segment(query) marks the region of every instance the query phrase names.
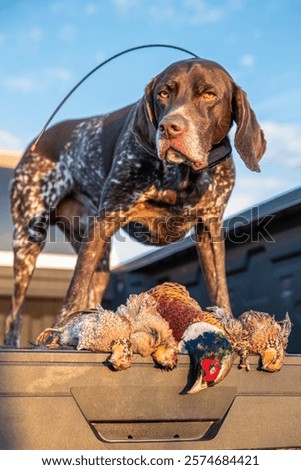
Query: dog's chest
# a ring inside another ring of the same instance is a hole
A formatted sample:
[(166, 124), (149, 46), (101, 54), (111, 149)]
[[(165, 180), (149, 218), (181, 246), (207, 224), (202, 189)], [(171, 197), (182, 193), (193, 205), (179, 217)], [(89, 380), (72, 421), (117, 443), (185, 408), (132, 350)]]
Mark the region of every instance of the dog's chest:
[(212, 183), (212, 179), (210, 173), (204, 171), (203, 174), (195, 174), (191, 177), (174, 179), (170, 180), (167, 178), (157, 181), (144, 192), (132, 207), (127, 214), (128, 222), (127, 230), (131, 236), (144, 243), (155, 245), (165, 245), (176, 241), (182, 239), (202, 215), (203, 199)]
[(201, 200), (208, 190), (212, 182), (212, 176), (209, 171), (204, 171), (198, 174), (191, 172), (191, 170), (186, 167), (180, 169), (174, 165), (165, 175), (156, 181), (154, 181), (154, 185), (146, 192), (145, 197), (146, 204), (150, 204), (154, 207), (163, 208), (165, 207), (168, 212), (187, 214), (192, 210), (196, 209), (201, 204)]

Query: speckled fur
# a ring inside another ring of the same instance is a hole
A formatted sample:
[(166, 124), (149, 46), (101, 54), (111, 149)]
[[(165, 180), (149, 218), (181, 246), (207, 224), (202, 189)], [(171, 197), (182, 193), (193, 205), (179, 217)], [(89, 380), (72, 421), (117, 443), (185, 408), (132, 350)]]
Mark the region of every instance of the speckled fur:
[[(43, 248), (49, 224), (59, 222), (79, 256), (74, 274), (61, 310), (56, 319), (55, 326), (59, 326), (69, 312), (83, 309), (100, 302), (108, 281), (110, 238), (122, 226), (138, 240), (157, 245), (169, 244), (183, 238), (188, 231), (195, 227), (196, 243), (213, 304), (230, 308), (225, 274), (224, 243), (221, 236), (222, 216), (235, 180), (233, 161), (230, 159), (209, 170), (208, 163), (211, 148), (224, 143), (234, 120), (237, 124), (235, 146), (250, 170), (259, 171), (258, 163), (265, 149), (264, 137), (244, 93), (221, 66), (211, 61), (191, 59), (174, 63), (152, 80), (146, 88), (144, 95), (137, 103), (110, 114), (60, 123), (47, 130), (35, 148), (29, 146), (15, 172), (11, 195), (14, 224), (14, 262), (15, 284), (11, 310), (6, 320), (5, 343), (12, 346), (19, 346), (22, 306), (38, 255)], [(168, 99), (161, 97), (162, 90), (168, 92)], [(180, 131), (175, 137), (174, 130), (179, 124)]]

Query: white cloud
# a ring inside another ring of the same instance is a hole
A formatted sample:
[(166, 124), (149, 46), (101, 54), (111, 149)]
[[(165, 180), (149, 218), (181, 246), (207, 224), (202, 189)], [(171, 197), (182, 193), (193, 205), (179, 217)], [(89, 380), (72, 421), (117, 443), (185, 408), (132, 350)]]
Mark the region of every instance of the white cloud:
[(74, 17), (76, 13), (77, 9), (76, 9), (74, 4), (74, 0), (65, 0), (63, 1), (59, 0), (50, 3), (49, 8), (51, 12), (60, 16), (66, 16), (66, 15)]
[(22, 149), (23, 145), (19, 138), (16, 136), (10, 133), (5, 130), (0, 130), (0, 149), (11, 150), (17, 150)]
[(141, 16), (142, 15), (154, 21), (158, 21), (160, 22), (168, 20), (177, 23), (199, 24), (204, 23), (211, 23), (220, 21), (224, 16), (227, 9), (237, 9), (237, 2), (233, 2), (233, 0), (229, 0), (225, 6), (213, 6), (209, 0), (167, 0), (163, 3), (162, 0), (153, 0), (150, 2), (147, 0), (112, 0), (113, 4), (120, 14), (126, 15), (133, 14)]
[(208, 2), (208, 0), (185, 0), (184, 5), (186, 9), (192, 23), (206, 23), (217, 22), (221, 20), (224, 15), (224, 10), (220, 7), (212, 6), (212, 2)]
[(69, 70), (65, 68), (59, 67), (52, 67), (54, 68), (49, 68), (45, 69), (44, 74), (46, 79), (50, 81), (54, 80), (54, 81), (58, 80), (61, 82), (68, 82), (71, 78), (71, 74)]
[(139, 3), (139, 1), (137, 0), (112, 0), (114, 6), (122, 13), (127, 12), (133, 9), (134, 8), (138, 7)]
[(74, 39), (76, 31), (74, 26), (70, 24), (66, 24), (62, 26), (59, 32), (59, 39), (60, 39), (65, 42), (70, 42)]
[(88, 2), (90, 3), (85, 3), (84, 7), (84, 11), (87, 16), (93, 15), (94, 14), (98, 11), (99, 7), (99, 5), (95, 2)]
[(25, 76), (10, 76), (12, 77), (7, 77), (3, 79), (4, 85), (5, 87), (10, 90), (17, 91), (25, 92), (25, 93), (33, 91), (35, 87), (34, 85), (34, 81), (30, 78)]
[(240, 61), (241, 65), (245, 67), (252, 67), (254, 65), (255, 61), (255, 57), (253, 55), (249, 54), (245, 54), (241, 57)]
[(253, 173), (247, 176), (238, 173), (236, 179), (235, 186), (226, 211), (226, 217), (230, 215), (241, 211), (249, 207), (253, 206), (282, 192), (286, 189), (285, 183), (281, 177), (273, 176), (267, 176), (263, 173), (257, 174)]
[(28, 74), (21, 75), (15, 76), (8, 76), (3, 79), (3, 84), (5, 88), (12, 91), (16, 91), (26, 93), (44, 91), (50, 88), (55, 85), (56, 87), (60, 83), (66, 83), (70, 81), (71, 77), (71, 73), (68, 69), (61, 67), (55, 67), (51, 68), (46, 68), (37, 72), (38, 71), (34, 71)]
[[(261, 173), (254, 173), (247, 170), (245, 166), (235, 151), (234, 158), (236, 169), (236, 179), (235, 186), (226, 211), (226, 216), (233, 214), (267, 200), (296, 187), (300, 186), (301, 178), (301, 125), (284, 123), (284, 124), (271, 121), (261, 122), (267, 142), (267, 150), (260, 163)], [(233, 141), (235, 128), (231, 132), (231, 140)]]
[(35, 43), (40, 42), (43, 36), (43, 32), (42, 31), (39, 27), (33, 27), (29, 29), (26, 34), (28, 42), (29, 41)]
[(285, 74), (277, 78), (277, 91), (274, 86), (276, 85), (272, 84), (272, 91), (256, 103), (256, 112), (268, 116), (281, 116), (283, 121), (288, 120), (291, 122), (295, 121), (300, 122), (301, 93), (301, 88), (291, 87), (286, 86), (287, 83), (294, 83), (294, 79), (288, 79)]
[(265, 159), (267, 161), (272, 161), (281, 166), (292, 168), (301, 168), (301, 125), (293, 124), (281, 124), (270, 121), (262, 122), (262, 126), (268, 143)]
[(90, 16), (98, 12), (100, 7), (100, 3), (105, 3), (98, 0), (92, 0), (88, 1), (82, 0), (61, 0), (55, 1), (50, 3), (49, 8), (50, 12), (61, 17), (70, 18), (71, 20), (84, 14), (86, 16)]
[(27, 28), (20, 30), (16, 31), (14, 36), (15, 38), (16, 44), (19, 50), (22, 51), (26, 50), (27, 52), (31, 52), (35, 51), (40, 48), (44, 37), (44, 33), (42, 29), (38, 26), (32, 26), (31, 28)]

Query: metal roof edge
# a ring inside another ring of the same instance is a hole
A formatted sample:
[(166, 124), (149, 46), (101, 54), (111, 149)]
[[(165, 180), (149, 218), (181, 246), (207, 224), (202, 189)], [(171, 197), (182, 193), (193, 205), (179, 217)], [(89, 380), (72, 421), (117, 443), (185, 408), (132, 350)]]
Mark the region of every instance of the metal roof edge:
[(0, 150), (0, 168), (7, 168), (14, 169), (17, 165), (22, 155), (22, 151), (15, 150), (1, 149)]

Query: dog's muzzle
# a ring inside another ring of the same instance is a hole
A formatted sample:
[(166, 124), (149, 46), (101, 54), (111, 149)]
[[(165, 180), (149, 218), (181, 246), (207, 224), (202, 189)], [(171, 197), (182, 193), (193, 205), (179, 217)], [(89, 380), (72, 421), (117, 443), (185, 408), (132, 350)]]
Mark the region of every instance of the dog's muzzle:
[(190, 165), (194, 171), (198, 171), (207, 166), (207, 157), (208, 155), (201, 152), (196, 143), (198, 139), (195, 134), (194, 138), (189, 137), (189, 130), (191, 134), (191, 129), (189, 129), (189, 124), (180, 114), (174, 114), (169, 116), (165, 116), (159, 123), (156, 138), (158, 155), (161, 160), (166, 160), (171, 163), (179, 164), (184, 163)]

